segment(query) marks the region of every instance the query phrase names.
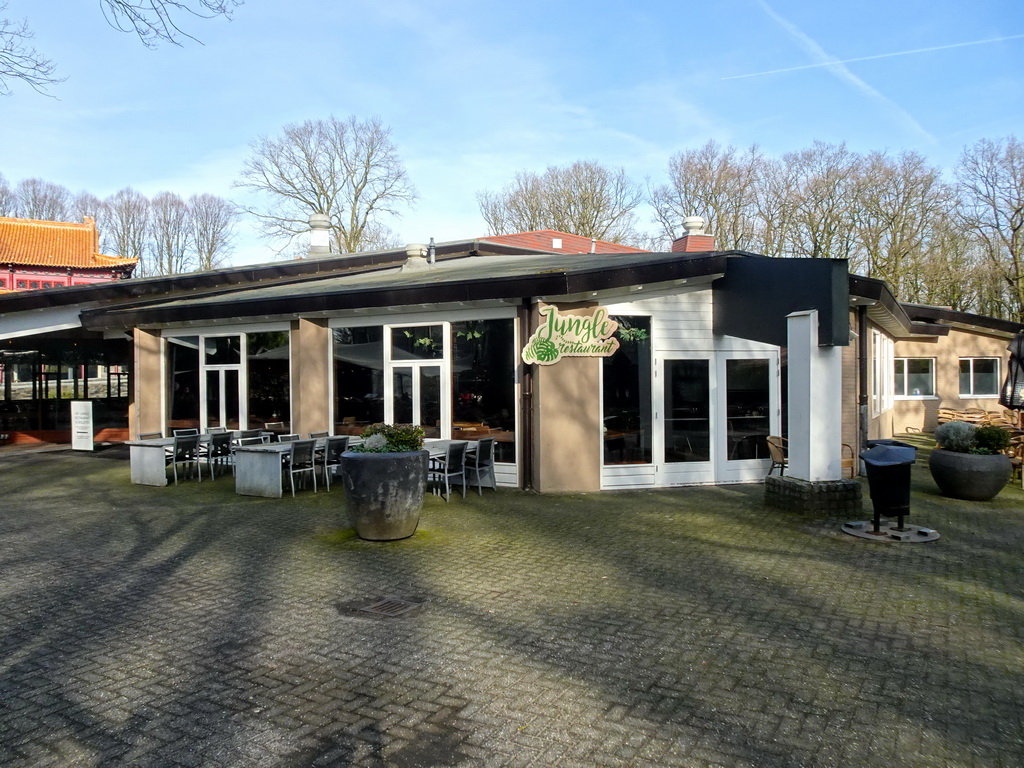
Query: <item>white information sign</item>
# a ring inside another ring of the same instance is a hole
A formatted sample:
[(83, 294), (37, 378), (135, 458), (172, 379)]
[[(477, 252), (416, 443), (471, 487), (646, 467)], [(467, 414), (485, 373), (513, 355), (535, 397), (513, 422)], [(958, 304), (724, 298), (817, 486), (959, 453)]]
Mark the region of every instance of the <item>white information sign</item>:
[(77, 400), (71, 402), (72, 450), (94, 450), (93, 431), (93, 402), (88, 400)]

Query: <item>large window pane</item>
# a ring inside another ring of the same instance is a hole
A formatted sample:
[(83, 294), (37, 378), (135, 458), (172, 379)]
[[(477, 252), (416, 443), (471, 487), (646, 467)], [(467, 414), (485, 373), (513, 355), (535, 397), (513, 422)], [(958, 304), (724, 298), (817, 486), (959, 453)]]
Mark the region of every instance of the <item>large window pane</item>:
[(998, 371), (998, 360), (991, 358), (987, 359), (977, 359), (973, 360), (974, 366), (973, 376), (974, 392), (975, 395), (997, 395), (999, 390)]
[(727, 460), (759, 459), (768, 456), (766, 438), (769, 434), (770, 425), (769, 408), (770, 400), (769, 381), (770, 368), (768, 360), (760, 359), (749, 360), (731, 359), (726, 361), (726, 397), (728, 441), (727, 450)]
[(410, 367), (392, 368), (392, 392), (393, 400), (392, 404), (393, 422), (397, 424), (413, 424), (414, 416), (413, 412), (414, 406), (413, 374), (414, 369)]
[(457, 439), (475, 439), (479, 437), (495, 437), (496, 461), (515, 462), (515, 368), (514, 325), (511, 319), (458, 322), (452, 323), (452, 436)]
[(367, 425), (384, 421), (383, 342), (383, 326), (365, 327), (335, 329), (333, 333), (334, 360), (335, 434), (360, 434)]
[(934, 396), (934, 377), (933, 372), (934, 360), (930, 358), (912, 358), (907, 360), (907, 396), (930, 397)]
[(443, 326), (439, 325), (427, 326), (397, 327), (392, 328), (392, 349), (391, 356), (393, 360), (414, 359), (441, 359), (443, 355)]
[(644, 317), (619, 317), (611, 318), (619, 323), (618, 338), (621, 345), (614, 355), (604, 358), (602, 363), (603, 395), (604, 464), (643, 464), (652, 462), (651, 439), (652, 435), (650, 318)]
[(710, 394), (709, 361), (704, 359), (689, 360), (667, 360), (665, 366), (665, 462), (701, 462), (710, 460)]
[(169, 429), (182, 428), (199, 428), (199, 336), (194, 336), (168, 338), (168, 368), (171, 376), (169, 402), (170, 412), (168, 422)]
[(418, 423), (424, 430), (425, 437), (440, 437), (441, 415), (441, 389), (440, 385), (441, 377), (441, 366), (418, 366), (419, 383), (417, 395), (419, 408)]
[(290, 378), (289, 335), (287, 331), (247, 333), (248, 381), (248, 428), (258, 428), (269, 422), (290, 422)]
[(240, 343), (240, 337), (236, 335), (219, 337), (206, 337), (204, 342), (205, 352), (205, 365), (236, 365), (241, 362)]
[(960, 363), (960, 396), (993, 396), (998, 394), (1000, 385), (999, 378), (999, 358), (961, 358)]

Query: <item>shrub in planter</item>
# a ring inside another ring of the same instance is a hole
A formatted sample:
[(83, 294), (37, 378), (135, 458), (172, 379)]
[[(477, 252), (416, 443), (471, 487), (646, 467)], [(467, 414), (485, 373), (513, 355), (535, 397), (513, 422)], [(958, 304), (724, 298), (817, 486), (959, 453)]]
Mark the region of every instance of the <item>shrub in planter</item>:
[(963, 422), (948, 422), (936, 428), (935, 437), (937, 446), (929, 458), (929, 468), (933, 478), (943, 494), (957, 499), (986, 501), (995, 497), (1010, 478), (1012, 467), (1009, 457), (1001, 452), (1009, 443), (1009, 435), (999, 427), (979, 427)]
[(428, 451), (423, 448), (423, 430), (419, 426), (378, 424), (367, 428), (362, 435), (364, 443), (343, 453), (343, 470), (351, 517), (357, 533), (364, 540), (385, 541), (406, 538), (415, 533), (424, 499), (426, 486)]

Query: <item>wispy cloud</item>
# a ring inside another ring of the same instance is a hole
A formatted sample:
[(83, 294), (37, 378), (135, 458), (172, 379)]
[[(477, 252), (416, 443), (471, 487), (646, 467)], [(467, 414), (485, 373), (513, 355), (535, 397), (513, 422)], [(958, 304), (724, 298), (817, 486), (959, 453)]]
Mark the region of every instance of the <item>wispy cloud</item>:
[(930, 143), (937, 143), (936, 138), (926, 130), (907, 111), (883, 94), (852, 73), (845, 63), (828, 54), (816, 41), (791, 22), (777, 13), (770, 5), (762, 0), (755, 0), (764, 12), (784, 29), (816, 62), (812, 66), (825, 68), (841, 81), (846, 83), (862, 93), (883, 107), (909, 130), (919, 135)]
[(1019, 34), (979, 40), (949, 44), (874, 55), (837, 60), (831, 59), (829, 61), (730, 76), (720, 78), (724, 80), (732, 80), (798, 71), (829, 66), (833, 64), (845, 64), (918, 54), (952, 49), (1024, 39), (1024, 34)]

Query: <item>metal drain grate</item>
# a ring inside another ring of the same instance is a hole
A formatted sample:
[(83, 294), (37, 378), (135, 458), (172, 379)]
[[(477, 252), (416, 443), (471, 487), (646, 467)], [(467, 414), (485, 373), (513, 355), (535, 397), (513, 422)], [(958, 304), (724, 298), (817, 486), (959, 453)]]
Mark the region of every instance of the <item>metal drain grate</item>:
[(362, 611), (391, 617), (402, 615), (418, 607), (420, 603), (412, 602), (396, 598), (387, 598), (378, 602), (360, 609)]

